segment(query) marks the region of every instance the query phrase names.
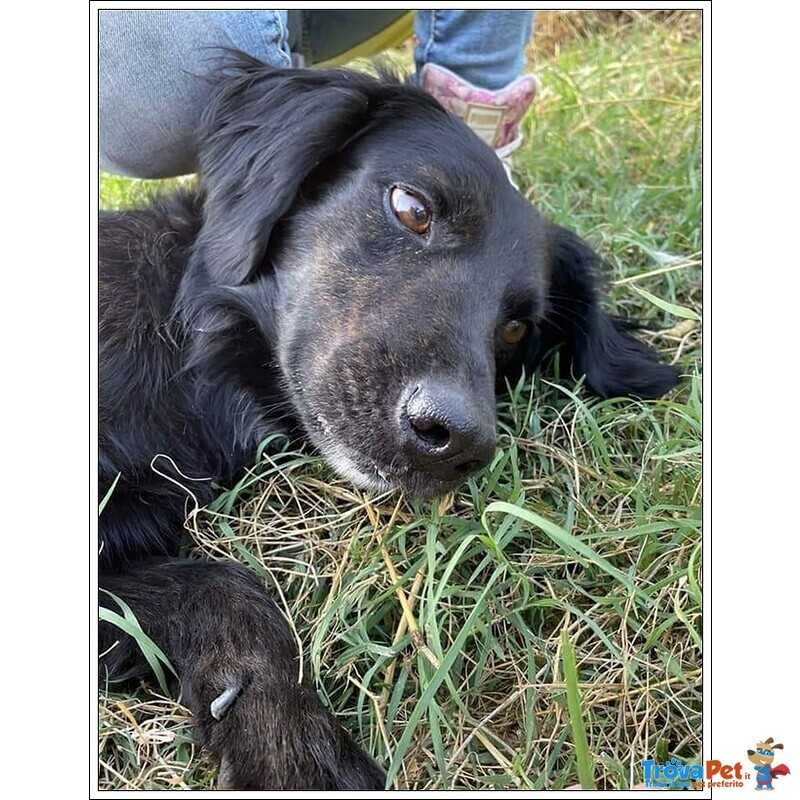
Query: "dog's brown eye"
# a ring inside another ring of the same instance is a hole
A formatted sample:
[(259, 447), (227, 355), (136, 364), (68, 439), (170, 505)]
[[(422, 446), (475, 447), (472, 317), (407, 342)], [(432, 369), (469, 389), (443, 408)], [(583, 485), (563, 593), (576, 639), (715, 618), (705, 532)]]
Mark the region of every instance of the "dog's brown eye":
[(519, 343), (525, 336), (528, 331), (528, 324), (521, 320), (511, 320), (502, 326), (500, 333), (502, 338), (505, 343), (511, 345)]
[(392, 210), (399, 221), (407, 228), (413, 232), (421, 235), (427, 232), (431, 223), (431, 214), (424, 202), (417, 196), (399, 187), (395, 187), (391, 192), (390, 199)]

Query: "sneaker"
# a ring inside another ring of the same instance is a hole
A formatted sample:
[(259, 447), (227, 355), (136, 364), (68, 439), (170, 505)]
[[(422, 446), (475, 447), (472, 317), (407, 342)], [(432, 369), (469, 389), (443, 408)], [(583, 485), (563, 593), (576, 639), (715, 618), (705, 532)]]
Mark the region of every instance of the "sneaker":
[(449, 70), (432, 63), (426, 63), (420, 74), (420, 85), (449, 111), (460, 118), (482, 139), (493, 148), (503, 163), (511, 183), (518, 189), (511, 176), (511, 156), (521, 143), (520, 122), (535, 98), (538, 86), (537, 77), (532, 74), (523, 75), (502, 89), (494, 91), (479, 88), (459, 77)]

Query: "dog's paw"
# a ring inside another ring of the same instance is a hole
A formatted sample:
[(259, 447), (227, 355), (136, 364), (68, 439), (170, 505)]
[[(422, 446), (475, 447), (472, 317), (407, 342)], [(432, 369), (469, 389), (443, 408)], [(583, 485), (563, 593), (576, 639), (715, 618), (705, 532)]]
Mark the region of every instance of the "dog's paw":
[[(383, 789), (386, 781), (383, 772), (353, 741), (316, 697), (307, 670), (302, 683), (298, 675), (298, 650), (291, 630), (255, 574), (237, 564), (172, 559), (147, 566), (115, 580), (109, 578), (109, 590), (128, 601), (140, 621), (145, 620), (148, 635), (164, 649), (179, 676), (182, 701), (192, 712), (203, 746), (221, 763), (220, 786), (238, 790), (270, 790)], [(129, 661), (135, 661), (136, 670), (148, 668), (143, 658), (133, 659), (138, 649), (132, 639), (126, 650), (116, 647), (106, 664), (115, 677), (133, 674)]]
[(376, 763), (353, 742), (349, 735), (322, 706), (315, 693), (305, 686), (295, 684), (276, 687), (256, 674), (240, 680), (229, 676), (219, 692), (198, 716), (204, 741), (220, 763), (218, 788), (234, 790), (380, 790), (385, 788), (385, 774)]

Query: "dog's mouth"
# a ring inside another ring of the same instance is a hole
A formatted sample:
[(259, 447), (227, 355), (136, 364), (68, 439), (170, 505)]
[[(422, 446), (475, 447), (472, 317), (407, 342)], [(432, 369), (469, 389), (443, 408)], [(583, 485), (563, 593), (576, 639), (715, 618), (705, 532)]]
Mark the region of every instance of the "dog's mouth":
[(452, 480), (446, 480), (422, 470), (406, 465), (395, 464), (391, 466), (379, 463), (369, 457), (327, 437), (314, 436), (315, 444), (325, 459), (337, 473), (361, 489), (373, 492), (384, 492), (401, 489), (414, 498), (427, 499), (443, 495), (455, 489), (466, 480), (471, 472)]
[(338, 474), (349, 480), (358, 487), (369, 491), (382, 492), (400, 488), (400, 484), (395, 477), (386, 470), (371, 462), (355, 458), (340, 446), (331, 445), (319, 447), (326, 460)]

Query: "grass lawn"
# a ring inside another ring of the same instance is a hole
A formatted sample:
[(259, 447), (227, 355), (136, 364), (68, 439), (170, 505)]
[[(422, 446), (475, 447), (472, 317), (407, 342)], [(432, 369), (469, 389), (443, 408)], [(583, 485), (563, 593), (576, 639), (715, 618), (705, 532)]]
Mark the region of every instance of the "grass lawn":
[[(500, 399), (501, 442), (492, 465), (455, 494), (433, 503), (364, 495), (340, 479), (309, 449), (264, 448), (247, 477), (189, 520), (196, 551), (212, 558), (235, 558), (256, 570), (292, 620), (324, 702), (389, 772), (392, 786), (411, 789), (562, 788), (593, 775), (598, 788), (625, 788), (642, 779), (642, 759), (697, 761), (701, 746), (701, 264), (700, 14), (604, 19), (597, 15), (534, 61), (543, 89), (526, 121), (526, 142), (515, 158), (520, 188), (549, 218), (575, 230), (607, 258), (611, 282), (609, 308), (646, 322), (652, 342), (683, 374), (680, 390), (657, 402), (593, 399), (569, 378), (537, 375)], [(194, 743), (188, 711), (161, 693), (155, 680), (131, 693), (102, 692), (100, 700), (101, 788), (213, 787), (216, 770)], [(101, 206), (118, 207), (136, 203), (151, 189), (147, 183), (101, 176)]]

